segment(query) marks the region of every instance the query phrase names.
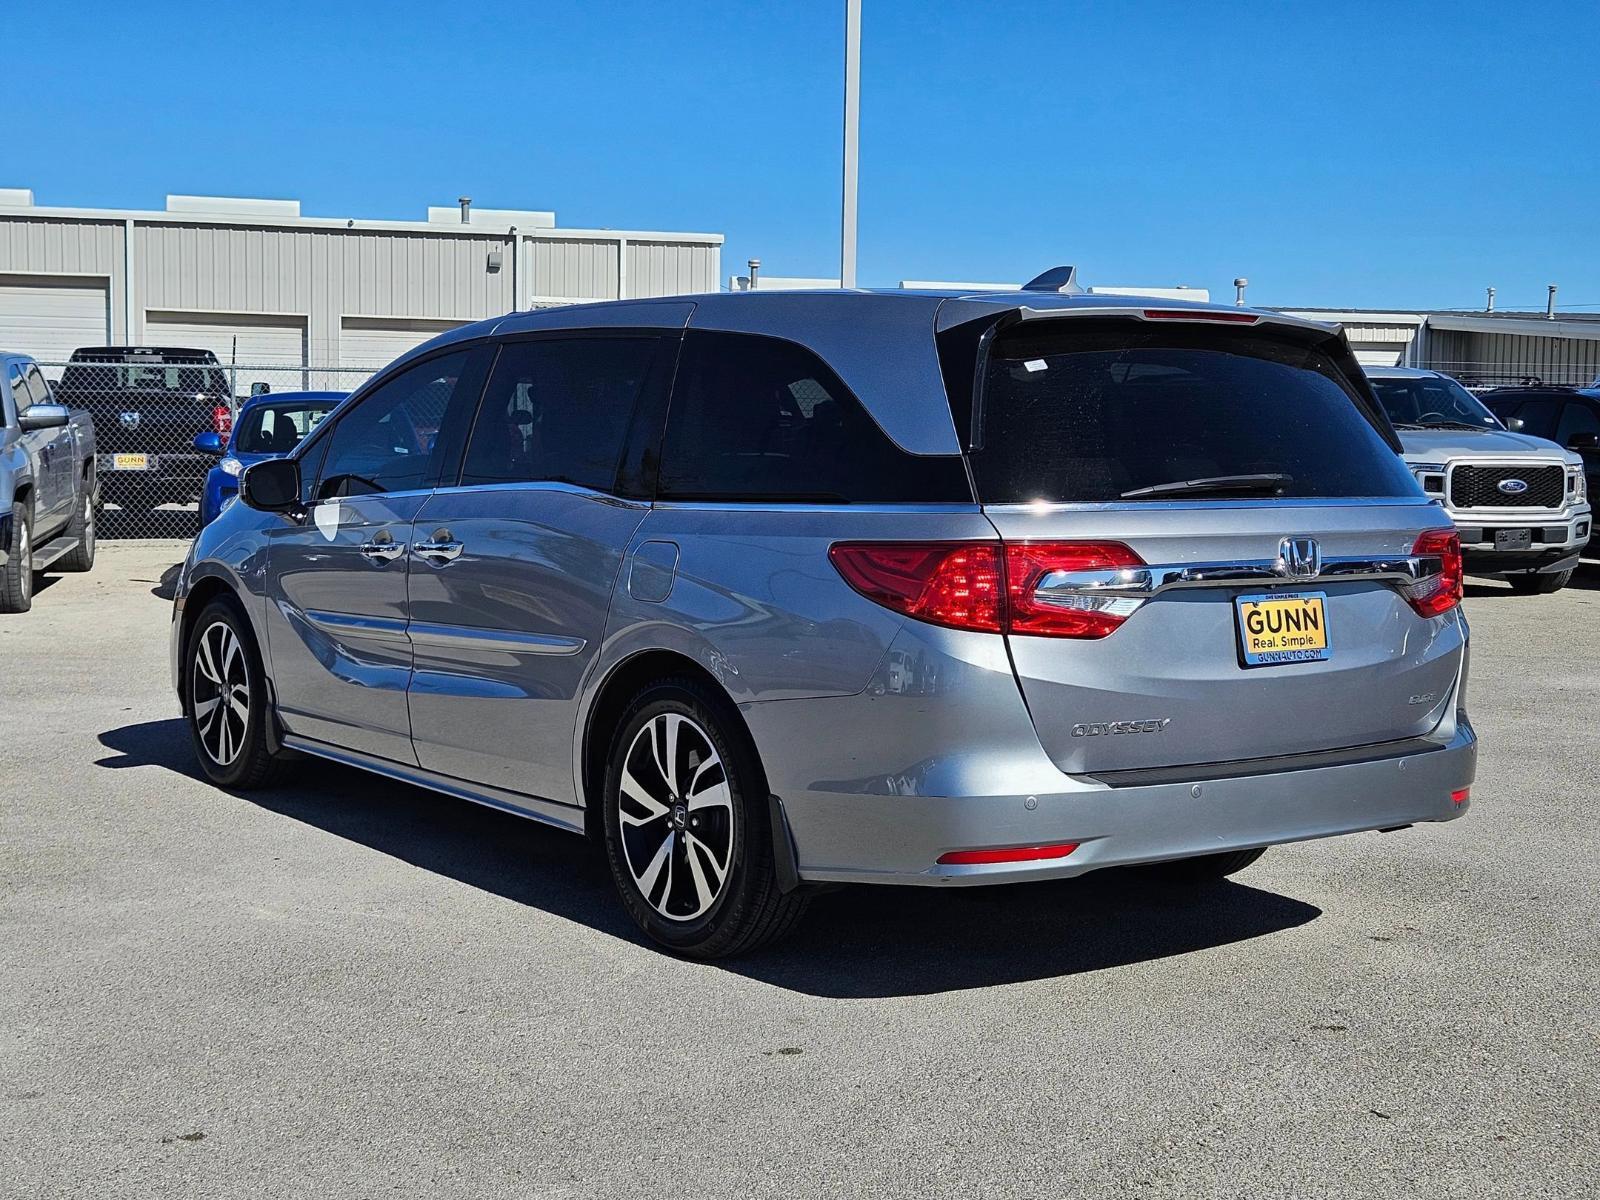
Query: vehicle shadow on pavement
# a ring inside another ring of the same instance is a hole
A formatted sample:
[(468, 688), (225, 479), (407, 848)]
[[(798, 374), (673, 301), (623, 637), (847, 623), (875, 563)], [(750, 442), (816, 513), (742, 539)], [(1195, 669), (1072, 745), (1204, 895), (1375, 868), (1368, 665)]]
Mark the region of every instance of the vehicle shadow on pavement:
[[(1322, 910), (1286, 896), (1231, 881), (1200, 890), (1165, 886), (1148, 872), (1132, 869), (1100, 872), (1080, 879), (1001, 887), (944, 890), (853, 886), (819, 895), (794, 936), (780, 945), (714, 967), (798, 992), (837, 999), (930, 994), (1075, 974), (1186, 954), (1291, 929), (1314, 920)], [(634, 943), (644, 941), (622, 911), (602, 857), (577, 837), (511, 815), (330, 763), (301, 763), (286, 787), (239, 794), (250, 803), (422, 868)], [(100, 742), (117, 754), (96, 763), (112, 769), (154, 766), (198, 778), (186, 724), (175, 718), (126, 726), (100, 734)]]

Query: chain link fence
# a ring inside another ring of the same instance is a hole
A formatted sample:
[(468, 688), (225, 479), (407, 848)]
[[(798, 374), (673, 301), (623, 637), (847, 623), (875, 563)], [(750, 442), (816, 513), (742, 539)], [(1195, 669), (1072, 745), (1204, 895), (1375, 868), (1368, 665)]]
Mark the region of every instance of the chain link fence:
[(1500, 387), (1533, 386), (1600, 387), (1600, 370), (1593, 364), (1516, 363), (1469, 361), (1436, 361), (1427, 363), (1428, 368), (1450, 375), (1473, 393), (1482, 393)]
[(196, 435), (216, 434), (225, 446), (240, 406), (258, 392), (353, 391), (382, 365), (355, 367), (258, 365), (126, 360), (39, 363), (59, 402), (92, 414), (96, 433), (96, 473), (99, 501), (96, 533), (102, 539), (191, 538), (199, 531), (201, 497), (208, 473), (221, 462), (224, 455), (195, 446)]

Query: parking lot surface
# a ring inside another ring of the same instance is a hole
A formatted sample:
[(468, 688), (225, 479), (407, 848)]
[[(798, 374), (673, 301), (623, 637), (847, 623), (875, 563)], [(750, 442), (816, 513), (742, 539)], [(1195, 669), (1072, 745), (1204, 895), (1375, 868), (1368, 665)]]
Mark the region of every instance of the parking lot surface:
[(640, 942), (583, 842), (503, 814), (316, 762), (280, 790), (233, 796), (200, 781), (167, 676), (168, 588), (181, 543), (104, 544), (94, 573), (53, 580), (27, 615), (0, 622), (0, 1196), (634, 1196), (977, 1195), (1534, 1197), (1594, 1195), (1600, 1134), (1600, 910), (1594, 733), (1600, 705), (1600, 567), (1588, 562), (1570, 590), (1524, 598), (1493, 582), (1468, 587), (1474, 638), (1470, 706), (1484, 746), (1470, 814), (1455, 823), (1280, 848), (1210, 895), (1161, 890), (1136, 871), (996, 890), (845, 889), (819, 898), (795, 939), (726, 965), (680, 962)]

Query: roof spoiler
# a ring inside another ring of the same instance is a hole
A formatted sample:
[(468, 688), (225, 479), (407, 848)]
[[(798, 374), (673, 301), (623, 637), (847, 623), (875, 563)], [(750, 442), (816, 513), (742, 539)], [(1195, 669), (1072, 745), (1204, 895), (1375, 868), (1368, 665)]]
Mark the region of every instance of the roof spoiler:
[(1075, 266), (1059, 266), (1049, 269), (1023, 285), (1021, 290), (1025, 291), (1070, 294), (1085, 294), (1085, 290), (1077, 282)]

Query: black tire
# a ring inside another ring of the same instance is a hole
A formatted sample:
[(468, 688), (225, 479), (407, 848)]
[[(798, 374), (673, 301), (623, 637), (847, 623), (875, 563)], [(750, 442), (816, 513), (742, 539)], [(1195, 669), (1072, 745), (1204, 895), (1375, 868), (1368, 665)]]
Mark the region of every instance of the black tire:
[(16, 614), (29, 611), (32, 604), (34, 578), (32, 564), (31, 514), (27, 505), (21, 502), (14, 502), (11, 508), (11, 547), (4, 566), (0, 568), (0, 613)]
[(1152, 871), (1164, 881), (1175, 884), (1200, 885), (1218, 882), (1254, 864), (1266, 852), (1264, 847), (1174, 860), (1153, 865)]
[[(775, 865), (766, 780), (753, 746), (725, 698), (694, 678), (673, 678), (643, 689), (627, 706), (612, 740), (602, 795), (605, 853), (625, 909), (649, 938), (677, 953), (701, 960), (745, 953), (788, 934), (804, 912), (809, 898), (801, 891), (780, 892)], [(625, 813), (623, 783), (630, 780)]]
[[(184, 648), (184, 709), (196, 756), (207, 779), (230, 790), (247, 790), (269, 784), (278, 774), (283, 761), (269, 747), (268, 724), (273, 718), (266, 678), (249, 623), (231, 599), (216, 599), (206, 605), (193, 624)], [(243, 686), (247, 707), (242, 717), (237, 713), (238, 687)], [(229, 653), (229, 637), (238, 649)], [(231, 697), (234, 703), (224, 707), (224, 699)]]
[(1564, 588), (1570, 581), (1574, 573), (1574, 569), (1570, 568), (1562, 571), (1546, 573), (1533, 573), (1509, 576), (1508, 581), (1513, 591), (1520, 594), (1552, 594)]
[(78, 547), (52, 564), (51, 570), (69, 573), (89, 572), (94, 565), (96, 549), (95, 505), (91, 480), (85, 479), (83, 494), (79, 497), (76, 510), (64, 534), (78, 539)]

